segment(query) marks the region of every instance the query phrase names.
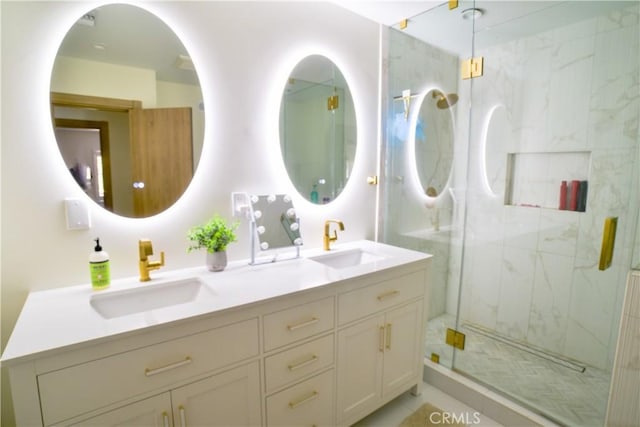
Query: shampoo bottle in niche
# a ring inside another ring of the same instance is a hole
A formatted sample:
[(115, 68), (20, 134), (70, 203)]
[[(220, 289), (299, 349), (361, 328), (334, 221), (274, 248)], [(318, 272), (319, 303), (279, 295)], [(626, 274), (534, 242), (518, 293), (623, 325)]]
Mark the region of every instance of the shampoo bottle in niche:
[(95, 239), (96, 245), (89, 257), (89, 263), (92, 287), (95, 290), (106, 289), (110, 284), (110, 269), (109, 256), (107, 252), (103, 251), (98, 238)]

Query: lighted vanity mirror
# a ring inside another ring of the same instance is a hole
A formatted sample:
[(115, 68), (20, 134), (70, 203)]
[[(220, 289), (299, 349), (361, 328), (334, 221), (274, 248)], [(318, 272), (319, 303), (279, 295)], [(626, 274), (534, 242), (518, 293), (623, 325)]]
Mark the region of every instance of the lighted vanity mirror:
[(146, 217), (162, 212), (179, 198), (190, 183), (201, 152), (204, 134), (204, 116), (203, 99), (198, 77), (188, 52), (176, 35), (164, 22), (150, 12), (135, 6), (122, 4), (109, 4), (89, 11), (78, 19), (65, 36), (56, 56), (50, 85), (53, 120), (57, 142), (67, 168), (78, 184), (97, 204), (116, 214), (128, 217)]
[(452, 108), (459, 98), (454, 94), (445, 94), (437, 90), (432, 90), (424, 96), (417, 116), (415, 130), (415, 165), (420, 183), (426, 195), (430, 197), (436, 197), (444, 190), (449, 178), (453, 159), (454, 132), (452, 114)]
[(311, 55), (301, 60), (291, 72), (283, 94), (280, 110), (280, 145), (287, 172), (297, 191), (310, 201), (319, 204), (331, 202), (340, 194), (349, 179), (356, 153), (356, 118), (353, 100), (348, 86), (344, 77), (336, 65), (329, 59), (320, 55)]
[(260, 250), (263, 251), (296, 246), (298, 247), (303, 244), (299, 228), (299, 221), (290, 196), (281, 194), (276, 195), (255, 195), (251, 196), (251, 201), (252, 223), (255, 229), (255, 237)]

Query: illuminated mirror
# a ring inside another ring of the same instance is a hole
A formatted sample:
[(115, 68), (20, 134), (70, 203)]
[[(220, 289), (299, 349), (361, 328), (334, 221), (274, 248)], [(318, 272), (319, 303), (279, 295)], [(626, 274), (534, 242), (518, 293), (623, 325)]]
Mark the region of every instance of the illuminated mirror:
[(201, 153), (204, 134), (204, 110), (199, 80), (188, 52), (174, 32), (158, 17), (138, 7), (121, 4), (109, 4), (89, 11), (78, 19), (66, 35), (56, 55), (51, 81), (51, 103), (56, 140), (67, 168), (80, 187), (99, 205), (116, 214), (128, 217), (147, 217), (164, 211), (179, 198), (190, 183)]
[(417, 117), (415, 131), (415, 158), (417, 171), (422, 188), (426, 195), (430, 197), (437, 197), (445, 188), (449, 178), (453, 160), (453, 144), (454, 132), (451, 109), (458, 100), (457, 94), (445, 94), (437, 90), (432, 90), (424, 97)]
[(291, 73), (285, 88), (280, 108), (280, 141), (282, 153), (287, 172), (297, 191), (313, 203), (322, 204), (331, 202), (340, 194), (349, 179), (354, 161), (356, 149), (356, 118), (352, 96), (344, 77), (336, 65), (326, 57), (319, 55), (311, 55), (300, 61)]

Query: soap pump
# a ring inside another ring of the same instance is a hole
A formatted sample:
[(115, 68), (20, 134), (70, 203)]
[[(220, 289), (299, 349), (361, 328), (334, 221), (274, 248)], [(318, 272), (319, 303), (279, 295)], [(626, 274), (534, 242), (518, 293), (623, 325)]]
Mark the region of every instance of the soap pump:
[(96, 243), (94, 250), (89, 257), (89, 263), (92, 288), (96, 290), (104, 289), (110, 286), (110, 266), (108, 253), (102, 250), (100, 243), (100, 238), (93, 239)]
[(319, 195), (317, 189), (317, 184), (314, 183), (310, 195), (311, 202), (314, 203), (318, 204), (319, 202)]

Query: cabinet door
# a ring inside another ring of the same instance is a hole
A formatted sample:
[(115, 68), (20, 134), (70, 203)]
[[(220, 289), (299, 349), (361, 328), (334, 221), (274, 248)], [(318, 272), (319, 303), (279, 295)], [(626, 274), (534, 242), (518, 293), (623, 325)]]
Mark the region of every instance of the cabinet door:
[(422, 371), (421, 348), (424, 340), (420, 338), (422, 315), (422, 302), (416, 302), (387, 312), (385, 322), (385, 342), (383, 388), (383, 396), (387, 397), (387, 394), (397, 392), (398, 387), (402, 387), (416, 378), (421, 378)]
[(356, 421), (366, 415), (377, 406), (380, 399), (384, 349), (384, 316), (379, 316), (374, 318), (360, 322), (343, 330), (338, 333), (338, 378), (337, 391), (338, 413), (338, 424), (342, 425)]
[(170, 394), (167, 392), (105, 413), (85, 420), (63, 424), (69, 426), (98, 426), (102, 427), (131, 426), (166, 427), (171, 426), (171, 405)]
[(260, 383), (258, 361), (253, 363), (230, 370), (206, 379), (172, 390), (173, 412), (176, 426), (184, 427), (191, 426), (257, 426), (261, 424)]

